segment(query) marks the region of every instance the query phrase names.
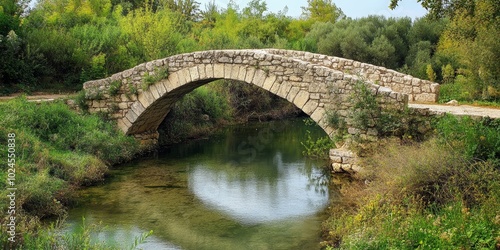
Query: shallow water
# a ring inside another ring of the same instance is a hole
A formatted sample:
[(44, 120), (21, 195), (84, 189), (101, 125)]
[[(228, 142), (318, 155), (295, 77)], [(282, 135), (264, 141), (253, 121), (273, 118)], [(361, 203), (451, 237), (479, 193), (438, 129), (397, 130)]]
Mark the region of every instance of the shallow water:
[(318, 249), (322, 213), (328, 202), (328, 177), (322, 172), (322, 165), (326, 162), (307, 159), (302, 155), (303, 146), (299, 143), (305, 140), (306, 130), (310, 130), (313, 136), (325, 136), (319, 127), (306, 126), (302, 120), (297, 120), (255, 123), (230, 127), (219, 132), (209, 138), (171, 146), (155, 156), (146, 157), (116, 168), (105, 184), (83, 190), (77, 207), (69, 211), (68, 230), (78, 230), (84, 216), (86, 224), (100, 223), (106, 228), (93, 236), (95, 240), (115, 245), (121, 248), (128, 248), (141, 233), (153, 230), (154, 234), (138, 247), (145, 249)]

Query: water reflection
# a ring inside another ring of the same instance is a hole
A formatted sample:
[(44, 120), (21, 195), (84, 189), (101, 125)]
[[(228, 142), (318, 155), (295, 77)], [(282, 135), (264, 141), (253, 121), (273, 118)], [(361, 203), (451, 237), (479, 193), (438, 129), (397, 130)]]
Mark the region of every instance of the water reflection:
[[(109, 228), (94, 236), (97, 241), (120, 242), (122, 247), (130, 246), (140, 233), (154, 230), (154, 236), (138, 247), (145, 249), (318, 249), (321, 213), (328, 200), (327, 177), (321, 172), (322, 162), (307, 160), (302, 156), (300, 141), (304, 140), (305, 130), (302, 121), (279, 122), (280, 129), (268, 129), (274, 123), (264, 123), (233, 127), (207, 139), (180, 144), (170, 148), (155, 158), (141, 159), (112, 171), (113, 176), (107, 184), (82, 190), (80, 206), (69, 211), (69, 220), (74, 228), (79, 228), (83, 216), (90, 222), (101, 222)], [(243, 161), (249, 157), (237, 151), (241, 142), (253, 140), (265, 128), (273, 132), (271, 140), (261, 141), (256, 145), (255, 156), (249, 161)], [(317, 133), (322, 132), (319, 128), (315, 128)]]
[[(257, 173), (264, 171), (257, 165), (248, 165), (243, 168), (238, 168), (236, 173), (239, 178), (234, 178), (233, 166), (229, 165), (208, 166), (204, 164), (198, 164), (191, 171), (189, 179), (189, 187), (195, 195), (207, 205), (223, 212), (234, 219), (246, 224), (255, 224), (295, 217), (314, 214), (326, 206), (328, 199), (327, 193), (308, 185), (310, 181), (309, 176), (303, 174), (300, 168), (305, 166), (305, 162), (285, 163), (280, 153), (276, 153), (271, 166), (265, 166), (269, 169), (275, 168), (276, 175), (273, 179), (259, 178)], [(314, 176), (327, 179), (318, 169), (314, 169)]]

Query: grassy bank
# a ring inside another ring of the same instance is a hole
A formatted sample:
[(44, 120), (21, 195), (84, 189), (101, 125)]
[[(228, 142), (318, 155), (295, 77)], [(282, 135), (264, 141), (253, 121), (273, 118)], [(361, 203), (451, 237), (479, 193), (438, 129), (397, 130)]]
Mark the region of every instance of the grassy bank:
[[(15, 159), (15, 164), (9, 166), (3, 163), (0, 173), (0, 195), (5, 198), (0, 199), (2, 232), (0, 240), (4, 250), (7, 246), (14, 247), (29, 246), (44, 237), (44, 231), (40, 229), (40, 220), (51, 217), (62, 218), (65, 214), (65, 206), (71, 203), (76, 190), (83, 186), (90, 185), (102, 180), (107, 172), (109, 166), (130, 159), (139, 152), (139, 146), (134, 139), (124, 135), (111, 124), (96, 116), (90, 115), (80, 115), (70, 109), (63, 102), (37, 104), (29, 102), (24, 98), (19, 98), (0, 104), (0, 155), (5, 156), (12, 152), (11, 146), (15, 149), (14, 155), (8, 158)], [(15, 192), (15, 208), (16, 228), (15, 243), (9, 242), (5, 226), (9, 220), (7, 210), (9, 206), (7, 180), (9, 167), (15, 168), (15, 178), (13, 186), (18, 189)]]
[(353, 181), (343, 185), (340, 189), (342, 194), (340, 201), (329, 208), (330, 218), (323, 223), (325, 241), (321, 244), (327, 249), (500, 249), (500, 243), (500, 148), (500, 122), (486, 119), (480, 121), (467, 118), (458, 118), (447, 116), (438, 121), (435, 125), (436, 134), (434, 138), (423, 143), (412, 143), (403, 145), (395, 143), (366, 160), (363, 164), (366, 168), (364, 172), (358, 174)]

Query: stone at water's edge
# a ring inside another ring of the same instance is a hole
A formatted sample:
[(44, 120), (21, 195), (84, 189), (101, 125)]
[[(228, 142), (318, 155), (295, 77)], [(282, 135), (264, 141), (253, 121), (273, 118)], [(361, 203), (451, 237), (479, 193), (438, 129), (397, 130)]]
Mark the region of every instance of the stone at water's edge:
[(358, 157), (355, 153), (348, 149), (344, 148), (339, 148), (337, 149), (331, 149), (329, 155), (332, 162), (332, 171), (335, 173), (341, 173), (345, 172), (352, 173), (356, 173), (362, 171), (362, 167), (358, 163)]

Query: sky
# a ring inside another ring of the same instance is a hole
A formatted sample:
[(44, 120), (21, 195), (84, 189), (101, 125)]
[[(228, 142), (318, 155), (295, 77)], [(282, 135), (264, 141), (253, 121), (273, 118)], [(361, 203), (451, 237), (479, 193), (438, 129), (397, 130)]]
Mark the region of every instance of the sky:
[[(388, 17), (403, 17), (408, 16), (413, 19), (424, 16), (427, 12), (416, 0), (402, 0), (397, 8), (393, 10), (388, 9), (391, 0), (333, 0), (337, 7), (341, 8), (346, 16), (354, 18), (364, 17), (370, 15), (382, 15)], [(276, 13), (283, 10), (286, 5), (288, 8), (287, 16), (298, 17), (302, 14), (301, 6), (307, 6), (307, 0), (266, 0), (267, 6), (269, 11)], [(196, 0), (200, 3), (200, 7), (203, 11), (207, 3), (214, 1), (219, 7), (226, 8), (230, 0)], [(247, 3), (251, 0), (232, 0), (238, 5), (240, 10), (247, 6)]]

